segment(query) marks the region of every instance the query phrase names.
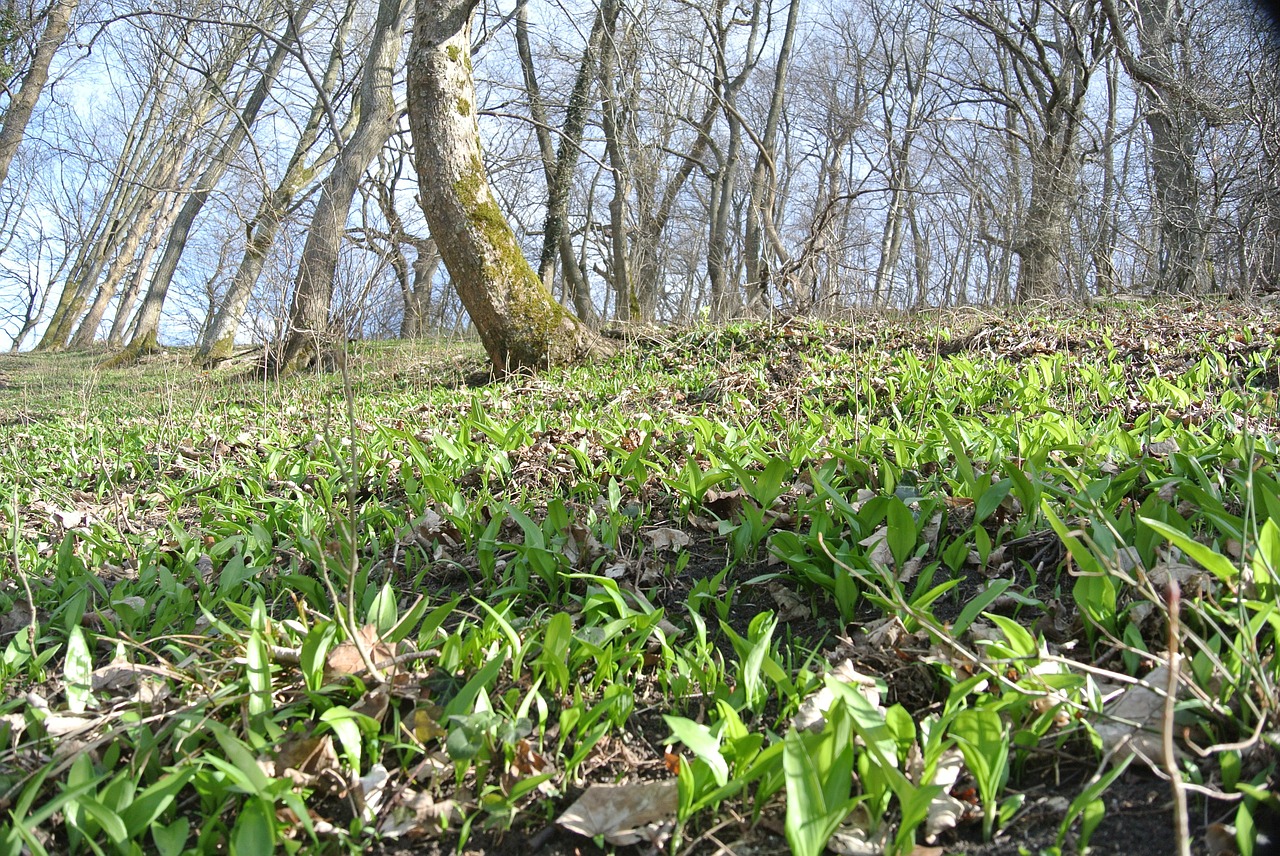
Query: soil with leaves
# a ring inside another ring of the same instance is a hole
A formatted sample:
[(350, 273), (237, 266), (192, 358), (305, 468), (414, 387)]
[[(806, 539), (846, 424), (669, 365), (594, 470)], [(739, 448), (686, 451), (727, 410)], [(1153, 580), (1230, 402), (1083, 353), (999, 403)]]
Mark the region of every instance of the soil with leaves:
[(266, 381), (236, 371), (199, 372), (177, 351), (125, 371), (97, 371), (95, 354), (23, 355), (0, 359), (0, 494), (5, 558), (0, 593), (0, 853), (632, 853), (963, 854), (1261, 854), (1273, 849), (1280, 719), (1280, 487), (1277, 483), (1280, 306), (1122, 302), (1040, 316), (978, 312), (636, 332), (610, 361), (561, 373), (488, 380), (478, 346), (439, 342), (359, 345), (340, 374)]

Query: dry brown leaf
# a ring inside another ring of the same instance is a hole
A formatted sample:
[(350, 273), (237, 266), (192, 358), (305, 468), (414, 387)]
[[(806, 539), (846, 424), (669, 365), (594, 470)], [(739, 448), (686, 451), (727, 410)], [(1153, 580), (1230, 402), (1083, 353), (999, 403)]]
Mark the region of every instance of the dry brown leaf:
[[(1168, 684), (1169, 668), (1162, 664), (1147, 675), (1144, 684), (1131, 684), (1103, 711), (1107, 718), (1101, 719), (1094, 725), (1107, 753), (1115, 752), (1117, 761), (1134, 754), (1151, 764), (1166, 766), (1161, 731), (1165, 705), (1164, 687)], [(1184, 753), (1175, 746), (1175, 754), (1180, 759)]]
[(606, 841), (617, 846), (624, 846), (644, 841), (657, 846), (659, 836), (664, 840), (670, 833), (678, 805), (676, 779), (611, 785), (598, 784), (590, 786), (578, 800), (556, 820), (557, 824), (568, 830), (588, 837), (603, 836)]
[(267, 774), (288, 778), (299, 786), (309, 786), (326, 772), (340, 770), (339, 762), (330, 734), (319, 737), (295, 737), (285, 741), (278, 750), (273, 761), (274, 771)]
[(381, 836), (392, 839), (404, 837), (413, 838), (435, 833), (441, 829), (462, 822), (463, 815), (456, 802), (451, 799), (436, 801), (430, 793), (407, 789), (400, 796), (399, 801), (379, 823), (378, 830)]
[(1168, 587), (1170, 580), (1176, 580), (1185, 598), (1195, 598), (1209, 591), (1213, 578), (1207, 570), (1184, 563), (1173, 561), (1159, 561), (1148, 573), (1148, 579), (1153, 586), (1160, 590)]
[(678, 529), (664, 527), (645, 531), (642, 535), (655, 551), (669, 550), (674, 552), (685, 548), (690, 542), (690, 535)]
[(768, 582), (767, 589), (779, 608), (779, 620), (784, 622), (807, 618), (810, 613), (810, 605), (796, 593), (789, 588), (777, 582)]
[[(355, 641), (348, 640), (334, 647), (330, 652), (326, 661), (326, 677), (331, 678), (359, 674), (365, 672), (365, 662)], [(396, 656), (392, 647), (382, 642), (373, 624), (363, 626), (358, 633), (358, 638), (368, 654), (371, 662), (375, 665), (392, 660)]]
[(447, 731), (439, 724), (439, 717), (443, 714), (438, 706), (433, 705), (426, 708), (418, 708), (413, 711), (412, 725), (414, 736), (424, 744), (434, 739), (442, 739), (447, 735)]
[(887, 568), (893, 566), (893, 555), (887, 538), (888, 532), (887, 526), (881, 525), (869, 536), (859, 541), (860, 546), (869, 547), (867, 560), (874, 565)]
[(0, 637), (8, 637), (28, 627), (32, 622), (32, 614), (27, 605), (21, 601), (15, 601), (7, 612), (0, 616)]
[(1235, 827), (1221, 823), (1214, 823), (1207, 828), (1205, 834), (1205, 844), (1208, 856), (1238, 856), (1239, 852)]
[(742, 505), (746, 498), (745, 491), (741, 488), (736, 488), (726, 491), (708, 490), (703, 499), (703, 507), (721, 520), (727, 521), (736, 519), (740, 515)]

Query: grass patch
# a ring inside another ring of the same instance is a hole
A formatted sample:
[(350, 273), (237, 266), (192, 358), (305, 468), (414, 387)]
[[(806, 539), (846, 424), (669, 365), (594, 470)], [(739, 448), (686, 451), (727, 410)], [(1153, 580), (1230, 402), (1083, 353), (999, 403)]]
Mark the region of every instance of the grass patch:
[(477, 345), (355, 345), (346, 373), (272, 381), (191, 369), (184, 353), (158, 354), (127, 370), (95, 370), (98, 354), (19, 356), (0, 359), (0, 493), (7, 571), (0, 591), (2, 852), (392, 852), (405, 841), (443, 849), (655, 845), (676, 853), (750, 841), (815, 854), (832, 842), (846, 852), (908, 853), (927, 844), (970, 853), (1063, 852), (1099, 843), (1118, 818), (1141, 839), (1114, 852), (1168, 852), (1177, 830), (1171, 813), (1126, 817), (1112, 794), (1145, 789), (1191, 802), (1190, 835), (1228, 834), (1248, 853), (1275, 797), (1280, 490), (1276, 481), (1278, 315), (1256, 306), (1136, 304), (1040, 317), (978, 313), (823, 324), (804, 321), (646, 334), (598, 365), (492, 383)]

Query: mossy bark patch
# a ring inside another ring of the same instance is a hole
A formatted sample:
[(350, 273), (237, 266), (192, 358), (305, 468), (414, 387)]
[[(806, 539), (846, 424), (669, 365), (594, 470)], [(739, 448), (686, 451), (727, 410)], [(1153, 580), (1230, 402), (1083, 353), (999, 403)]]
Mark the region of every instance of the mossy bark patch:
[(554, 299), (533, 270), (490, 188), (483, 162), (476, 114), (465, 0), (418, 0), (409, 73), (409, 109), (423, 209), (445, 265), (498, 373), (535, 368), (581, 359), (594, 351), (592, 334)]

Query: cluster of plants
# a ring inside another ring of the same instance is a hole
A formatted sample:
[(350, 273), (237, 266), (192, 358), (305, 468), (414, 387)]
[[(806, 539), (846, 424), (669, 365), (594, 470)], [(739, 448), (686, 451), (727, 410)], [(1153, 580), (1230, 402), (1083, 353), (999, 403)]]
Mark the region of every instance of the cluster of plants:
[(347, 852), (398, 839), (432, 837), (457, 847), (521, 835), (583, 834), (606, 846), (710, 847), (718, 835), (781, 834), (794, 852), (911, 853), (929, 843), (1017, 834), (1029, 783), (1056, 774), (1071, 786), (1046, 852), (1083, 850), (1105, 816), (1107, 790), (1126, 771), (1150, 766), (1181, 799), (1212, 808), (1239, 854), (1253, 853), (1257, 815), (1275, 802), (1280, 547), (1274, 319), (1143, 319), (989, 320), (913, 334), (895, 324), (738, 326), (637, 342), (606, 365), (468, 387), (408, 346), (357, 352), (346, 374), (280, 382), (195, 374), (173, 359), (84, 379), (82, 357), (40, 357), (10, 364), (26, 400), (2, 426), (7, 570), (1, 596), (0, 853)]

